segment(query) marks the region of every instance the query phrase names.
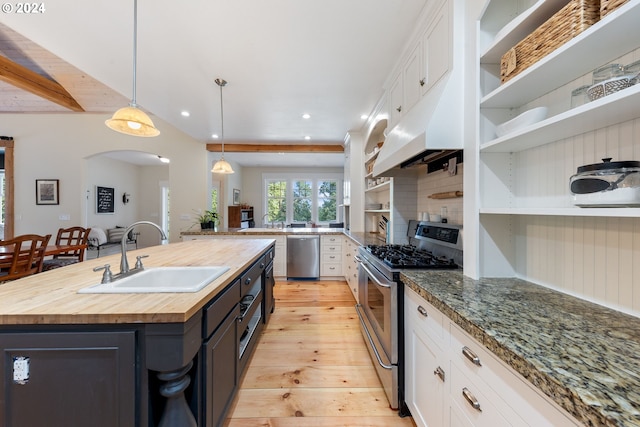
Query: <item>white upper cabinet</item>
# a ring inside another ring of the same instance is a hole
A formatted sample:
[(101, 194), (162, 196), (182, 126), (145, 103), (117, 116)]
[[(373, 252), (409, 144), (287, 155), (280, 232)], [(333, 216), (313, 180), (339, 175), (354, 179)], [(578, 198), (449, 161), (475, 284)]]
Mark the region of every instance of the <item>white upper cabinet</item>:
[(410, 110), (418, 101), (422, 95), (421, 86), (421, 82), (423, 82), (422, 63), (422, 42), (420, 41), (411, 52), (405, 65), (403, 74), (404, 88), (404, 102), (406, 110)]
[(373, 172), (374, 176), (382, 175), (409, 159), (427, 150), (460, 149), (464, 146), (463, 132), (464, 114), (464, 87), (462, 83), (465, 72), (465, 39), (472, 30), (464, 27), (465, 0), (436, 0), (427, 2), (413, 36), (407, 44), (403, 55), (388, 80), (387, 91), (389, 114), (389, 126), (385, 141)]
[(390, 87), (389, 92), (389, 104), (390, 126), (395, 126), (399, 121), (402, 116), (404, 109), (404, 97), (403, 76), (402, 74), (398, 74)]
[(447, 2), (444, 2), (433, 16), (423, 37), (422, 42), (423, 69), (419, 81), (423, 95), (427, 93), (449, 70), (452, 64), (452, 51), (449, 9)]

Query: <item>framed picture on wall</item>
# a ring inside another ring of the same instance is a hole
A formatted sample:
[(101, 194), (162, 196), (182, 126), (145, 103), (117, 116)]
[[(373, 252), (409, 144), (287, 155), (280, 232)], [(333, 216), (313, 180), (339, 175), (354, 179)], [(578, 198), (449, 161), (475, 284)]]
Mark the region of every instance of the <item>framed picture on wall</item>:
[(96, 186), (96, 214), (113, 214), (115, 211), (115, 189), (111, 187)]
[(55, 179), (36, 179), (36, 205), (59, 205), (59, 180)]
[(233, 189), (233, 205), (239, 205), (240, 203), (240, 190), (238, 189)]

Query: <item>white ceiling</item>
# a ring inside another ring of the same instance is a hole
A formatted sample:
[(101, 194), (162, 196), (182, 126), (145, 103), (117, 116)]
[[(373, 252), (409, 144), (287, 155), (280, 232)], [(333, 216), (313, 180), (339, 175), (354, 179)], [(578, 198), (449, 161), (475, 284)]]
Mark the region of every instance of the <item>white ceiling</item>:
[[(370, 113), (383, 92), (385, 81), (398, 58), (427, 0), (194, 0), (187, 2), (160, 0), (138, 0), (137, 103), (144, 109), (161, 118), (203, 143), (212, 142), (211, 134), (220, 132), (220, 100), (215, 78), (224, 78), (229, 84), (223, 89), (225, 141), (237, 143), (342, 144), (347, 131), (360, 129), (364, 122), (361, 115)], [(57, 0), (46, 5), (45, 13), (31, 15), (8, 13), (0, 14), (1, 22), (129, 100), (132, 94), (133, 0), (97, 0), (79, 3), (75, 0)], [(229, 153), (224, 156), (237, 162), (266, 161), (265, 154), (253, 156)], [(335, 161), (335, 155), (305, 155), (316, 160), (314, 165)], [(295, 157), (274, 154), (274, 163), (284, 156), (284, 164), (295, 165)], [(180, 116), (183, 109), (191, 112), (189, 117)], [(302, 113), (310, 113), (311, 119), (302, 119)]]

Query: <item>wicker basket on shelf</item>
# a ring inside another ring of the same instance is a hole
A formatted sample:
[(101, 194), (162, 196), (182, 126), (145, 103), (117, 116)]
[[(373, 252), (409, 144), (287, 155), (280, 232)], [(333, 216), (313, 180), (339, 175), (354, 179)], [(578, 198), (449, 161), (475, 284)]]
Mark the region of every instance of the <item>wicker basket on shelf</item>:
[(628, 2), (630, 0), (601, 0), (600, 3), (600, 17), (601, 19), (609, 13), (613, 11), (622, 5)]
[(501, 83), (506, 82), (588, 28), (600, 19), (600, 0), (572, 0), (528, 36), (517, 44), (503, 55), (501, 61)]

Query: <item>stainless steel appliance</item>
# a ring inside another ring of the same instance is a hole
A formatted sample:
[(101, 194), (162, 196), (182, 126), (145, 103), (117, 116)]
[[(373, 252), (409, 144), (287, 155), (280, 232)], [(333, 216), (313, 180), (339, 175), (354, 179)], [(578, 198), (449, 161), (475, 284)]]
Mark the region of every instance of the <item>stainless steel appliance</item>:
[(365, 341), (392, 408), (398, 409), (401, 415), (409, 414), (403, 399), (404, 381), (404, 366), (403, 284), (400, 279), (400, 270), (405, 269), (459, 269), (462, 265), (462, 252), (461, 225), (410, 221), (408, 234), (413, 234), (409, 245), (369, 245), (360, 247), (356, 258), (359, 264), (358, 274), (359, 294), (359, 302), (356, 307)]
[(287, 278), (318, 278), (320, 275), (320, 235), (287, 235)]

